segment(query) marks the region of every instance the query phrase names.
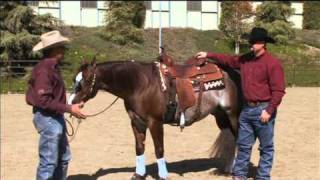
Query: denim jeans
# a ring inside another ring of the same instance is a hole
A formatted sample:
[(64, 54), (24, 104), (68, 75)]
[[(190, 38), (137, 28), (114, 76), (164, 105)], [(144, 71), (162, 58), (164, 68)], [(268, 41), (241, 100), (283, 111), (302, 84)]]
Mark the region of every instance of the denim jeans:
[(67, 137), (66, 134), (66, 126), (65, 121), (63, 115), (57, 116), (50, 116), (45, 114), (40, 111), (34, 111), (34, 117), (33, 122), (35, 127), (40, 135), (39, 146), (39, 156), (40, 160), (38, 165), (36, 179), (39, 180), (66, 180), (68, 164), (71, 158), (71, 155)]
[(252, 148), (257, 137), (260, 143), (259, 147), (260, 153), (260, 158), (257, 173), (256, 180), (270, 180), (270, 173), (272, 166), (274, 151), (274, 144), (273, 140), (274, 134), (274, 125), (275, 121), (276, 111), (272, 115), (268, 123), (263, 123), (260, 118), (262, 111), (267, 107), (268, 103), (263, 103), (255, 107), (245, 106), (240, 115), (239, 120), (239, 133), (237, 141), (238, 150), (237, 155), (233, 169), (233, 176), (239, 177), (247, 180), (248, 169), (249, 171), (249, 165)]

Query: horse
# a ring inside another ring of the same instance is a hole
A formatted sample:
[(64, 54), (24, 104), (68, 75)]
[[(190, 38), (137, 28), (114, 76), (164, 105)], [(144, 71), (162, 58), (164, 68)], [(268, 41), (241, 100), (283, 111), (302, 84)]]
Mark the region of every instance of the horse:
[[(146, 134), (148, 128), (153, 140), (158, 167), (158, 174), (160, 179), (167, 179), (168, 173), (164, 156), (164, 144), (163, 140), (164, 132), (164, 116), (167, 110), (167, 106), (169, 99), (169, 91), (162, 91), (163, 82), (170, 88), (170, 85), (167, 77), (161, 77), (161, 73), (156, 63), (152, 62), (122, 61), (112, 61), (96, 63), (95, 57), (90, 63), (85, 63), (81, 66), (79, 71), (82, 75), (82, 80), (80, 81), (73, 100), (70, 102), (74, 103), (85, 102), (95, 97), (99, 90), (103, 90), (123, 99), (125, 109), (129, 116), (135, 139), (136, 161), (136, 171), (130, 179), (145, 179), (146, 176), (145, 171), (144, 157)], [(222, 66), (222, 71), (226, 88), (219, 90), (211, 90), (202, 92), (202, 100), (200, 106), (200, 116), (195, 116), (197, 106), (189, 107), (185, 112), (186, 126), (189, 126), (209, 115), (214, 115), (218, 126), (221, 131), (217, 139), (211, 148), (211, 156), (224, 159), (225, 163), (224, 171), (230, 173), (232, 169), (236, 149), (235, 142), (237, 136), (238, 122), (238, 117), (241, 110), (241, 106), (239, 73)], [(162, 61), (172, 57), (162, 54), (157, 58)], [(179, 119), (177, 113), (174, 119)], [(196, 92), (196, 97), (200, 94)], [(161, 78), (165, 79), (162, 82)]]

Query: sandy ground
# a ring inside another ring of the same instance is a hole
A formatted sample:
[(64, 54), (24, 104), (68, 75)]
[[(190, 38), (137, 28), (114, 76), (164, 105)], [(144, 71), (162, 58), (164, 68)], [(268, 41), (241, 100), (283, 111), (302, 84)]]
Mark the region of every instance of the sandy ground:
[[(81, 124), (76, 138), (71, 142), (72, 158), (69, 168), (69, 180), (122, 180), (130, 178), (135, 169), (135, 161), (134, 140), (128, 117), (124, 110), (121, 99), (108, 111), (94, 118), (89, 118)], [(273, 180), (320, 180), (320, 141), (319, 135), (320, 111), (320, 88), (288, 88), (287, 93), (279, 110), (275, 128), (275, 158), (272, 174)], [(39, 136), (33, 126), (31, 108), (25, 104), (24, 95), (18, 94), (1, 95), (1, 180), (28, 180), (35, 179), (35, 173), (38, 161), (38, 140)], [(208, 158), (209, 149), (217, 136), (219, 131), (214, 121), (214, 117), (207, 118), (187, 128), (181, 133), (178, 127), (165, 125), (165, 155), (168, 165), (170, 179), (204, 180), (209, 179), (230, 179), (232, 178), (215, 174), (211, 173), (219, 166), (219, 162)], [(99, 93), (97, 97), (86, 104), (84, 110), (89, 113), (94, 113), (100, 110), (113, 101), (114, 97), (107, 93)], [(154, 179), (157, 173), (156, 159), (155, 159), (152, 141), (149, 132), (146, 144), (146, 159), (148, 175), (147, 179)], [(250, 169), (254, 172), (258, 162), (259, 154), (256, 143), (252, 155), (251, 161), (254, 166)]]

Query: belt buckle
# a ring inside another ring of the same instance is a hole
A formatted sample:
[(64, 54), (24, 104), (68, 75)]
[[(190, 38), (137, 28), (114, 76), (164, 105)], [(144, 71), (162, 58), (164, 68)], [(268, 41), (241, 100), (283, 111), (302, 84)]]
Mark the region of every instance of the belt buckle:
[(248, 102), (248, 105), (252, 107), (258, 106), (260, 103), (261, 102)]

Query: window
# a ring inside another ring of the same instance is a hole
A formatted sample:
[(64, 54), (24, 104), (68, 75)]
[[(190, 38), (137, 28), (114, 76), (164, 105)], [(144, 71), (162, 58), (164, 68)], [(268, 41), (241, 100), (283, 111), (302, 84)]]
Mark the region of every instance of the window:
[(201, 1), (187, 1), (187, 10), (190, 11), (201, 11), (201, 7), (202, 9), (201, 5)]
[(81, 3), (81, 8), (97, 8), (97, 1), (80, 1)]

